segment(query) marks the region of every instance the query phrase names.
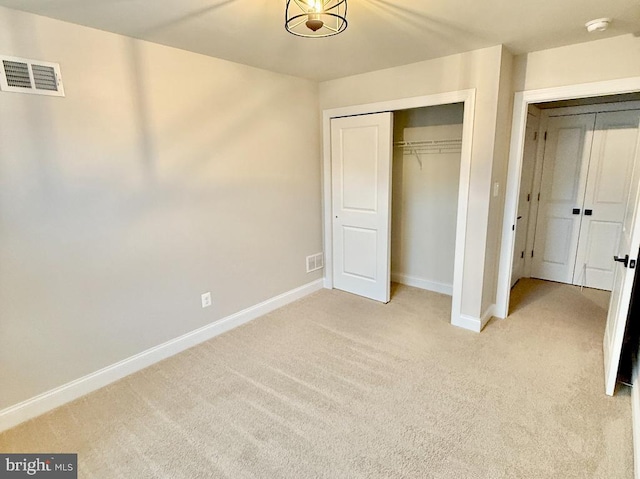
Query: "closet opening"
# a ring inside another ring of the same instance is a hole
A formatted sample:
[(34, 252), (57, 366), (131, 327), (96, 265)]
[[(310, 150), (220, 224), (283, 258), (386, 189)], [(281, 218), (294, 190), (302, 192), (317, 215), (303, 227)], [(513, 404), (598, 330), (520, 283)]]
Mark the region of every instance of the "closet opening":
[(396, 290), (402, 284), (451, 296), (438, 296), (444, 317), (449, 311), (451, 324), (479, 332), (483, 328), (482, 319), (462, 314), (462, 289), (464, 273), (475, 100), (475, 89), (323, 110), (323, 180), (325, 273), (324, 287), (341, 290), (385, 303), (392, 300), (392, 280)]
[(464, 106), (463, 102), (404, 110), (394, 112), (392, 177), (391, 264), (391, 282), (401, 284), (451, 296), (453, 292), (455, 248)]

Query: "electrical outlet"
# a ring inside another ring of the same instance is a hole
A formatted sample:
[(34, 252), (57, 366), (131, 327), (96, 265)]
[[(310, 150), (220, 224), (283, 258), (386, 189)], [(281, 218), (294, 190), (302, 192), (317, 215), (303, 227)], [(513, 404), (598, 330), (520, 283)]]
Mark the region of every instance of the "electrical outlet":
[(201, 295), (201, 298), (202, 308), (204, 308), (208, 307), (212, 305), (212, 299), (211, 294), (210, 292), (206, 292)]

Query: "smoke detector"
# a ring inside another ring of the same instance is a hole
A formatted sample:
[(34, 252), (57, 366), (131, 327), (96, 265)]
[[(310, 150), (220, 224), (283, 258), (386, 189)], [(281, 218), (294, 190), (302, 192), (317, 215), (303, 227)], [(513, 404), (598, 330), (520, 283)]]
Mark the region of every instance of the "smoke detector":
[(600, 19), (591, 20), (584, 25), (589, 33), (596, 32), (601, 32), (606, 30), (611, 22), (611, 18), (598, 18)]

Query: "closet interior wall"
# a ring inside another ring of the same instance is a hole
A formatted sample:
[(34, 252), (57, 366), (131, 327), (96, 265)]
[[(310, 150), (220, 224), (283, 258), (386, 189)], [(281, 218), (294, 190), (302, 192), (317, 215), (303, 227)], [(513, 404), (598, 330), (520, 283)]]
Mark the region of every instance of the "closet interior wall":
[(392, 188), (391, 281), (446, 294), (452, 295), (461, 152), (460, 148), (463, 122), (463, 103), (421, 108), (394, 112), (394, 142)]

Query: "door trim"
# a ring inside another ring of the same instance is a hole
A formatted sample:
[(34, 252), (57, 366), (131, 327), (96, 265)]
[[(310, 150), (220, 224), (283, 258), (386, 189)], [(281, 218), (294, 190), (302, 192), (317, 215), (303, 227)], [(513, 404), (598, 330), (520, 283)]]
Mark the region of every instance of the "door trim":
[[(530, 268), (529, 261), (531, 259), (529, 251), (534, 247), (528, 245), (533, 242), (533, 235), (532, 228), (534, 232), (536, 227), (532, 227), (532, 221), (534, 214), (534, 204), (536, 207), (538, 202), (534, 200), (535, 183), (538, 164), (538, 160), (539, 148), (542, 143), (540, 133), (541, 117), (538, 111), (532, 112), (533, 108), (529, 108), (527, 115), (527, 122), (525, 128), (525, 134), (530, 122), (534, 130), (534, 135), (535, 148), (532, 152), (531, 165), (531, 173), (529, 186), (530, 196), (526, 208), (526, 223), (516, 224), (516, 240), (519, 232), (518, 228), (524, 228), (524, 245), (523, 256), (521, 266), (521, 275), (517, 280), (530, 276), (529, 272)], [(515, 284), (513, 279), (513, 267), (510, 279), (512, 288)], [(517, 253), (515, 250), (513, 259), (517, 261)], [(518, 212), (518, 219), (522, 213), (519, 207)], [(537, 220), (537, 207), (535, 210), (535, 217)], [(521, 221), (522, 218), (516, 221)]]
[(531, 254), (534, 250), (535, 234), (539, 205), (537, 198), (541, 191), (542, 170), (542, 166), (544, 155), (545, 144), (543, 137), (547, 127), (546, 123), (547, 119), (538, 108), (531, 106), (528, 109), (529, 113), (535, 110), (538, 120), (538, 142), (535, 159), (532, 189), (532, 200), (530, 205), (529, 222), (527, 233), (527, 238), (524, 273), (524, 277), (531, 277), (532, 265), (532, 258)]
[(510, 280), (515, 236), (511, 229), (516, 219), (525, 131), (528, 106), (534, 103), (628, 93), (640, 91), (640, 77), (632, 77), (623, 79), (589, 83), (517, 92), (515, 92), (506, 193), (498, 281), (495, 316), (499, 318), (506, 318), (508, 313), (510, 294)]
[(458, 91), (358, 105), (323, 110), (323, 168), (322, 172), (323, 204), (323, 233), (325, 260), (324, 288), (333, 289), (332, 217), (331, 149), (330, 122), (332, 118), (402, 110), (455, 103), (464, 103), (462, 144), (457, 216), (452, 304), (451, 324), (479, 332), (483, 325), (480, 318), (470, 323), (468, 318), (463, 318), (461, 314), (462, 298), (462, 282), (464, 271), (464, 257), (471, 163), (471, 153), (476, 89), (467, 89)]

